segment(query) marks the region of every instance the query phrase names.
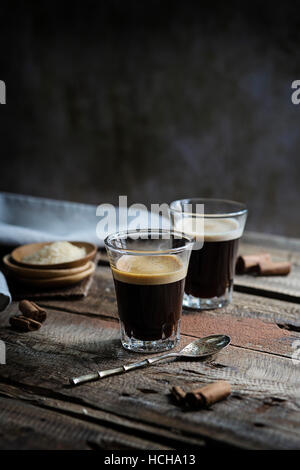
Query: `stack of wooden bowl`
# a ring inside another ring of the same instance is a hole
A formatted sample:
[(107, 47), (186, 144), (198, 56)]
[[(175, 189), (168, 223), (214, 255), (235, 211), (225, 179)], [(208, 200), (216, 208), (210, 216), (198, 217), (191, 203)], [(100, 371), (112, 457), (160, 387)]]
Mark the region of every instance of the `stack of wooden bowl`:
[(34, 264), (23, 262), (24, 257), (29, 256), (40, 249), (44, 246), (51, 243), (37, 243), (24, 245), (17, 248), (3, 258), (3, 262), (8, 273), (16, 280), (25, 284), (41, 288), (57, 288), (72, 285), (77, 283), (91, 275), (95, 269), (95, 264), (93, 261), (97, 251), (97, 247), (93, 244), (85, 242), (72, 242), (72, 244), (80, 248), (85, 248), (85, 256), (76, 260), (59, 264)]

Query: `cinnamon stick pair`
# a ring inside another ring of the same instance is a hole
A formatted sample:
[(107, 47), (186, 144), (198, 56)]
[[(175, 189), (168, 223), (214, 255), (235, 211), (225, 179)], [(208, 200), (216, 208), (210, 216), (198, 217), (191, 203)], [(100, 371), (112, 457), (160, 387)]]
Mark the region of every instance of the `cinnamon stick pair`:
[(242, 255), (238, 257), (236, 265), (236, 273), (239, 274), (252, 273), (258, 275), (264, 276), (281, 275), (286, 275), (290, 273), (291, 269), (291, 262), (273, 262), (269, 253), (257, 253), (259, 254), (246, 255)]
[(11, 317), (9, 321), (12, 327), (13, 328), (19, 331), (26, 332), (38, 330), (42, 326), (42, 322), (44, 322), (47, 316), (46, 311), (35, 303), (31, 301), (26, 300), (22, 300), (19, 304), (19, 309), (22, 315), (16, 315)]
[(178, 386), (174, 386), (171, 392), (178, 404), (186, 406), (190, 408), (205, 408), (209, 407), (213, 404), (224, 399), (231, 394), (231, 389), (230, 384), (226, 381), (222, 380), (207, 385), (200, 388), (185, 392), (182, 388)]

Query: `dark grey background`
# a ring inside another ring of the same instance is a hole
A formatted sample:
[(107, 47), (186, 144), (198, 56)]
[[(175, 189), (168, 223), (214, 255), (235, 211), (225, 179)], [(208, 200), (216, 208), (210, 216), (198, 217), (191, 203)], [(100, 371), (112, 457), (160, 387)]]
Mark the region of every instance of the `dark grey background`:
[(177, 198), (196, 196), (229, 198), (246, 202), (250, 210), (248, 229), (299, 237), (300, 107), (291, 103), (291, 82), (300, 78), (300, 39), (299, 2), (225, 2), (221, 9), (206, 3), (187, 1), (123, 1), (102, 2), (80, 1), (2, 2), (0, 7), (1, 23), (1, 50), (0, 79), (5, 80), (7, 88), (7, 104), (0, 107), (1, 170), (0, 175), (0, 190), (94, 203), (110, 202), (117, 203), (119, 195), (128, 195), (129, 203), (168, 202)]

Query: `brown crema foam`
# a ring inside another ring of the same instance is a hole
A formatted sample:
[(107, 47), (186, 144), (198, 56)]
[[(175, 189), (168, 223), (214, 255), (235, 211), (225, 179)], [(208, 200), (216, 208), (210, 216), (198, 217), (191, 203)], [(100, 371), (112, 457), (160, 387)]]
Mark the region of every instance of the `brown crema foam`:
[(183, 265), (182, 261), (174, 255), (122, 255), (117, 262), (116, 267), (112, 267), (113, 275), (115, 279), (129, 284), (148, 285), (155, 285), (172, 283), (183, 279), (186, 275), (187, 267)]
[(190, 236), (198, 238), (199, 241), (210, 242), (227, 241), (236, 239), (241, 237), (242, 233), (242, 228), (238, 220), (231, 218), (219, 218), (187, 217), (180, 220), (176, 225), (176, 230), (184, 233)]

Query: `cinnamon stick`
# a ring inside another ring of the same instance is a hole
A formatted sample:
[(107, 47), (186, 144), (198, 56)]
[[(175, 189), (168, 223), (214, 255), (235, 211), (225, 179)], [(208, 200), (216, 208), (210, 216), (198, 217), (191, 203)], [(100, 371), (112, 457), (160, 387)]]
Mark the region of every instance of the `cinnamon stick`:
[(25, 332), (38, 330), (41, 326), (41, 323), (38, 322), (30, 318), (28, 318), (22, 315), (18, 316), (14, 316), (9, 319), (10, 323), (13, 328), (19, 331)]
[(271, 257), (269, 253), (257, 253), (259, 254), (244, 255), (240, 255), (237, 260), (236, 265), (236, 270), (237, 274), (243, 274), (248, 272), (255, 271), (255, 268), (261, 263), (265, 262), (269, 262), (271, 261)]
[(214, 383), (209, 384), (200, 388), (185, 392), (181, 387), (177, 386), (172, 387), (171, 392), (177, 403), (186, 407), (191, 408), (201, 408), (208, 407), (217, 402), (226, 398), (231, 393), (231, 389), (230, 385), (227, 381), (221, 380)]
[(27, 317), (39, 322), (41, 322), (45, 321), (47, 315), (46, 311), (35, 303), (36, 302), (25, 300), (23, 300), (19, 302), (19, 309), (25, 317)]
[(276, 262), (266, 261), (262, 261), (258, 264), (257, 269), (257, 274), (260, 275), (264, 276), (281, 275), (287, 275), (290, 273), (291, 269), (291, 263), (289, 262)]
[(230, 385), (227, 381), (221, 380), (192, 391), (187, 393), (186, 392), (185, 400), (189, 406), (195, 408), (208, 407), (217, 402), (224, 399), (231, 394), (231, 389)]
[(242, 255), (238, 257), (236, 265), (236, 271), (238, 274), (251, 273), (258, 275), (264, 276), (281, 275), (286, 275), (290, 273), (291, 269), (291, 262), (272, 262), (271, 257), (269, 253), (258, 253), (260, 254), (246, 255)]

